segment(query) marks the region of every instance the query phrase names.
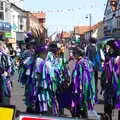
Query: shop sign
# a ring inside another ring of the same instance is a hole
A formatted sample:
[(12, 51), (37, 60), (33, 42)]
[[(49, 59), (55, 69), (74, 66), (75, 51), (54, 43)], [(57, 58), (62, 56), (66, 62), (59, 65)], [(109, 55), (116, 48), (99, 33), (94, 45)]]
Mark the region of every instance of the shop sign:
[(8, 32), (6, 32), (4, 36), (6, 37), (4, 38), (12, 38), (12, 33)]
[(5, 31), (11, 31), (11, 24), (7, 22), (0, 22), (0, 30)]
[(7, 43), (10, 43), (15, 44), (16, 43), (16, 39), (14, 38), (8, 38)]
[(3, 30), (4, 29), (3, 24), (4, 23), (0, 22), (0, 30)]

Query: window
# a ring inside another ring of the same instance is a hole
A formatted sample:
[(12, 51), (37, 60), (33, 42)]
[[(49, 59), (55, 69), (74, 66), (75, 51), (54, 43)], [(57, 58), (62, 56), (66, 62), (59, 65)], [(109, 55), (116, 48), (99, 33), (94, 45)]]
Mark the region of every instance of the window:
[(23, 30), (23, 18), (24, 17), (20, 16), (20, 30)]
[(106, 15), (112, 14), (111, 13), (111, 9), (109, 9), (108, 11), (107, 9)]
[(23, 20), (22, 15), (20, 18), (20, 24), (22, 24)]
[(0, 2), (0, 10), (3, 10), (4, 8), (3, 2), (1, 0)]
[(0, 12), (0, 20), (4, 20), (4, 13), (2, 12)]
[(120, 18), (118, 18), (117, 21), (117, 27), (120, 28)]

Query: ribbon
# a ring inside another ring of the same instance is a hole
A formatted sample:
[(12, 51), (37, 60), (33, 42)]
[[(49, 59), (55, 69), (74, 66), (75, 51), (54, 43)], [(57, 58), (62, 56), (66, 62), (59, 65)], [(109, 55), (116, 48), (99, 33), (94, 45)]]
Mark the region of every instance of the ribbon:
[[(72, 86), (73, 90), (72, 90), (73, 92), (71, 93), (75, 94), (76, 94), (76, 93), (80, 95), (81, 97), (78, 98), (80, 99), (79, 102), (81, 101), (85, 103), (87, 108), (89, 109), (93, 109), (93, 105), (95, 104), (95, 83), (93, 71), (93, 65), (87, 58), (83, 58), (78, 62), (76, 63), (75, 68), (73, 71), (72, 77), (73, 83), (72, 81), (73, 88)], [(79, 103), (74, 103), (75, 104), (77, 105)], [(73, 103), (73, 102), (72, 100), (72, 105)]]

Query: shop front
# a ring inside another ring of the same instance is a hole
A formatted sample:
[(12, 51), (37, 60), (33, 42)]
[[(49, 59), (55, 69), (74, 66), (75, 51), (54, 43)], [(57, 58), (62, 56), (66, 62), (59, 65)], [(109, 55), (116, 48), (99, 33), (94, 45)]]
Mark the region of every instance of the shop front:
[(6, 22), (4, 22), (0, 21), (0, 40), (1, 40), (5, 42), (7, 46), (10, 46), (14, 48), (15, 50), (16, 46), (16, 39), (13, 38), (11, 30), (12, 28), (10, 23)]

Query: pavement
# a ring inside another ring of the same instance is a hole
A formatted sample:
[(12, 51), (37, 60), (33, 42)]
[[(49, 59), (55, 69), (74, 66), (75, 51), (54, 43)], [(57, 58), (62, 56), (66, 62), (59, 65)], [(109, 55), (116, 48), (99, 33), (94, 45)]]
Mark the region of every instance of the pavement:
[(16, 73), (12, 78), (13, 85), (12, 94), (11, 100), (11, 104), (16, 106), (17, 111), (25, 112), (26, 111), (26, 107), (24, 103), (24, 98), (25, 100), (24, 93), (25, 88), (18, 83), (18, 73)]

